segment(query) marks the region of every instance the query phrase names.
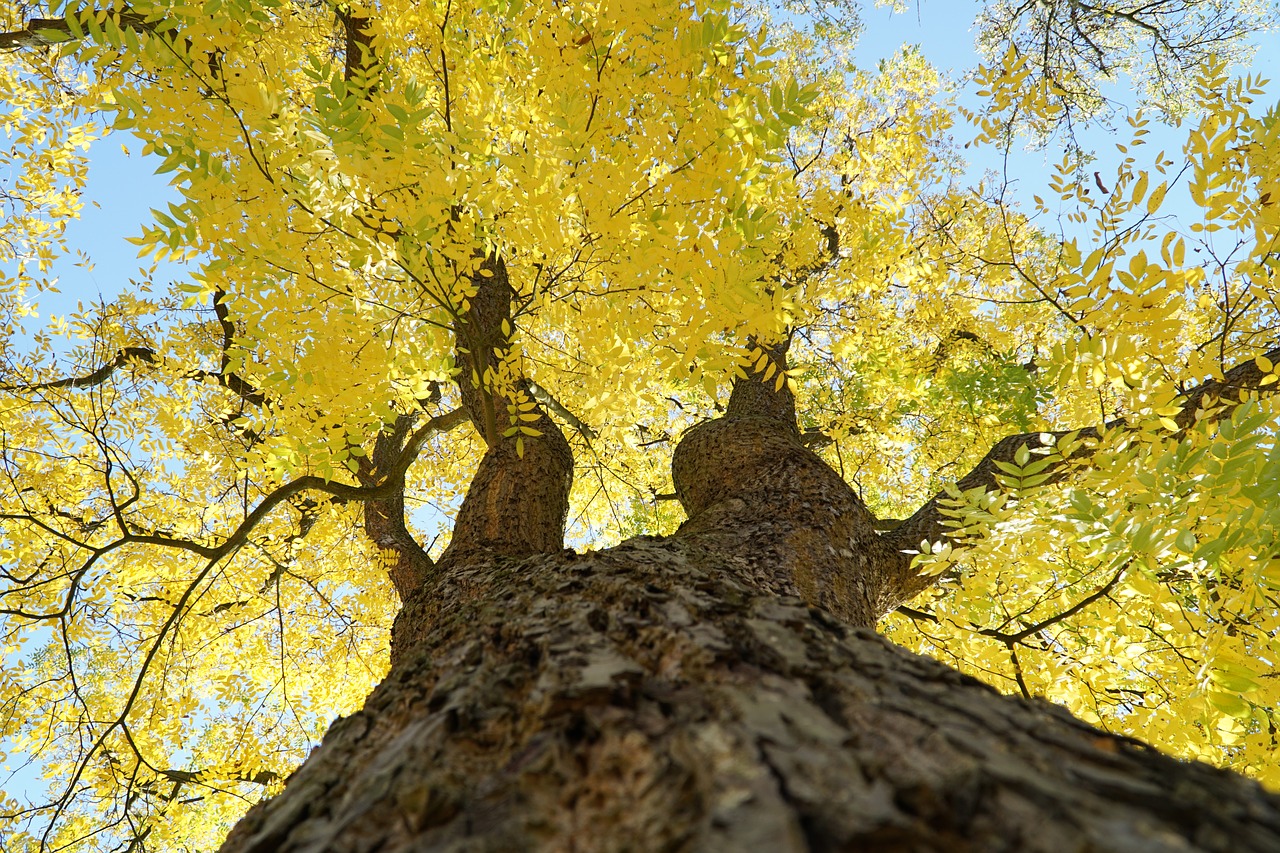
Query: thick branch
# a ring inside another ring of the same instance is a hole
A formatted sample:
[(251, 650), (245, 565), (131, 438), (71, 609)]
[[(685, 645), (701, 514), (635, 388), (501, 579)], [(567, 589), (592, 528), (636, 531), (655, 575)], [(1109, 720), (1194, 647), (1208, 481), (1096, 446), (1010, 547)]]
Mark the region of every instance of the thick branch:
[(336, 13), (338, 21), (343, 28), (344, 42), (344, 80), (349, 82), (358, 77), (364, 77), (375, 64), (376, 60), (372, 44), (373, 36), (370, 30), (370, 19), (364, 16), (352, 14), (349, 6), (340, 6)]
[(672, 475), (677, 495), (690, 518), (675, 535), (693, 550), (715, 554), (741, 567), (741, 579), (755, 588), (798, 597), (827, 608), (851, 624), (871, 627), (886, 607), (882, 593), (883, 563), (900, 559), (885, 547), (873, 528), (874, 518), (846, 482), (804, 444), (796, 422), (794, 398), (785, 383), (777, 383), (778, 371), (786, 371), (786, 342), (763, 347), (768, 358), (763, 370), (736, 379), (725, 416), (696, 426), (685, 434), (673, 454)]
[[(499, 377), (504, 353), (509, 350), (514, 292), (510, 285), (505, 265), (499, 258), (489, 257), (473, 279), (477, 291), (467, 303), (465, 314), (455, 324), (458, 371), (457, 380), (464, 405), (477, 429), (490, 449), (498, 445), (509, 426), (506, 400), (502, 398)], [(513, 387), (506, 392), (513, 393), (520, 389)]]
[(492, 254), (472, 279), (476, 291), (456, 323), (458, 372), (457, 379), (464, 406), (489, 447), (468, 489), (454, 526), (451, 542), (440, 563), (453, 565), (481, 551), (516, 557), (561, 551), (573, 469), (573, 453), (559, 428), (531, 394), (532, 384), (507, 357), (511, 347), (512, 307), (515, 295), (502, 259)]
[(799, 435), (794, 396), (785, 381), (779, 381), (787, 369), (787, 355), (790, 345), (790, 338), (784, 341), (758, 346), (766, 355), (769, 363), (760, 365), (761, 369), (749, 372), (746, 376), (735, 378), (731, 395), (725, 414), (726, 419), (750, 418), (767, 418), (779, 426)]
[[(1177, 439), (1196, 423), (1198, 413), (1209, 411), (1209, 417), (1215, 420), (1228, 416), (1239, 403), (1239, 395), (1243, 390), (1269, 394), (1280, 389), (1280, 382), (1263, 387), (1264, 372), (1251, 360), (1228, 370), (1221, 380), (1209, 380), (1185, 392), (1183, 408), (1173, 419), (1180, 430), (1172, 436)], [(1009, 436), (999, 441), (973, 469), (955, 484), (960, 491), (981, 488), (991, 490), (998, 488), (997, 477), (1001, 473), (998, 463), (1013, 463), (1016, 454), (1024, 446), (1033, 449), (1052, 445), (1073, 431), (1061, 430)], [(910, 517), (885, 535), (885, 539), (898, 551), (914, 549), (923, 541), (947, 541), (953, 531), (947, 525), (942, 506), (948, 495), (944, 492), (929, 500)], [(1092, 455), (1092, 448), (1087, 446), (1077, 450), (1069, 459), (1050, 466), (1042, 472), (1050, 475), (1042, 486), (1062, 482), (1070, 470), (1069, 461), (1077, 464)], [(905, 569), (904, 592), (912, 596), (932, 583), (933, 578), (921, 577)], [(1099, 439), (1101, 432), (1096, 426), (1074, 431), (1087, 442)], [(1274, 363), (1280, 362), (1280, 347), (1275, 347), (1264, 355)], [(1105, 430), (1125, 428), (1127, 423), (1117, 420), (1104, 425)]]
[[(1183, 431), (1195, 423), (1196, 411), (1209, 408), (1216, 403), (1224, 407), (1215, 414), (1215, 420), (1228, 414), (1238, 403), (1238, 394), (1242, 391), (1257, 391), (1264, 394), (1274, 393), (1280, 389), (1280, 382), (1265, 386), (1260, 385), (1265, 376), (1254, 359), (1236, 366), (1225, 373), (1222, 380), (1209, 380), (1182, 394), (1187, 400), (1182, 411), (1174, 419)], [(1280, 345), (1262, 355), (1273, 364), (1280, 364)]]
[[(759, 347), (769, 359), (761, 370), (748, 369), (746, 374), (735, 378), (729, 402), (723, 417), (695, 426), (682, 438), (673, 455), (672, 468), (676, 494), (691, 520), (712, 505), (741, 494), (753, 469), (765, 460), (760, 456), (781, 454), (793, 444), (802, 450), (793, 394), (784, 382), (779, 388), (776, 376), (787, 369), (789, 340)], [(738, 441), (748, 432), (765, 434), (777, 433), (778, 447), (768, 454), (762, 454), (760, 447)]]
[[(16, 31), (0, 32), (0, 52), (43, 47), (69, 40), (74, 37), (71, 29), (66, 20), (61, 18), (31, 18), (24, 29)], [(144, 16), (128, 11), (122, 11), (116, 16), (120, 27), (149, 32), (156, 30), (157, 21), (147, 21)]]
[[(397, 480), (398, 488), (389, 498), (365, 501), (363, 506), (365, 534), (380, 550), (391, 578), (402, 601), (407, 600), (427, 579), (436, 565), (409, 531), (405, 522), (404, 473)], [(382, 433), (376, 438), (373, 451), (357, 475), (364, 486), (376, 486), (385, 470), (395, 470), (416, 418), (412, 415), (404, 414), (398, 417), (391, 431)], [(460, 408), (433, 419), (436, 432), (450, 431), (469, 420), (466, 411)]]

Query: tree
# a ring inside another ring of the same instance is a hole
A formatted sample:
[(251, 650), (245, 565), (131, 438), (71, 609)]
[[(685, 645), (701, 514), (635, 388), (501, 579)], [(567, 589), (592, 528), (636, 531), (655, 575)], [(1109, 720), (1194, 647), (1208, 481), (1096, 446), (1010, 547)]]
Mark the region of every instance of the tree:
[[(1148, 119), (1137, 115), (1105, 175), (1069, 153), (1050, 184), (1055, 197), (1022, 211), (1001, 186), (966, 185), (952, 132), (1008, 145), (1010, 128), (1061, 123), (1072, 93), (1018, 49), (979, 74), (987, 106), (961, 111), (917, 52), (904, 51), (873, 75), (842, 64), (844, 30), (783, 25), (773, 37), (731, 5), (454, 2), (367, 7), (225, 2), (67, 9), (9, 32), (3, 83), (18, 182), (6, 197), (5, 368), (2, 426), (5, 674), (0, 734), (41, 761), (54, 784), (47, 804), (4, 800), (6, 849), (206, 849), (257, 798), (223, 849), (744, 849), (1275, 849), (1280, 803), (1252, 780), (1157, 753), (1133, 738), (1275, 781), (1280, 451), (1275, 448), (1280, 121), (1252, 106), (1261, 88), (1201, 54), (1184, 157), (1142, 154)], [(109, 128), (141, 137), (182, 194), (138, 240), (147, 257), (190, 259), (197, 272), (168, 289), (147, 280), (18, 344), (21, 321), (78, 203), (86, 144)], [(1018, 700), (876, 637), (875, 628), (1023, 696)], [(1184, 228), (1166, 212), (1184, 188), (1200, 219)], [(325, 740), (284, 786), (284, 778), (325, 728)]]
[(1114, 80), (1121, 74), (1131, 74), (1153, 103), (1169, 113), (1180, 114), (1196, 105), (1190, 96), (1198, 67), (1207, 53), (1226, 59), (1248, 49), (1246, 36), (1266, 26), (1269, 11), (1261, 4), (1232, 4), (1203, 0), (1164, 0), (1098, 4), (1074, 0), (1039, 0), (1027, 2), (1002, 1), (988, 5), (981, 14), (979, 45), (991, 56), (1011, 47), (1028, 57), (1040, 76), (1056, 83), (1055, 98), (1063, 111), (1086, 117), (1110, 109), (1100, 84)]

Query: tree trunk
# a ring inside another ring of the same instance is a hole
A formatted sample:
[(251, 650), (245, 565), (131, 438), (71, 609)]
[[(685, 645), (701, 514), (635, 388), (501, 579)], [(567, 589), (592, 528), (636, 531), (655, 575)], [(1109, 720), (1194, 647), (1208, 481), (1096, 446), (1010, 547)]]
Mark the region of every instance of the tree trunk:
[[(1280, 851), (1280, 799), (1240, 776), (1164, 756), (1139, 743), (1093, 729), (1052, 705), (1000, 696), (992, 688), (887, 643), (870, 629), (878, 618), (929, 582), (912, 571), (901, 541), (875, 533), (876, 520), (846, 483), (801, 443), (790, 392), (761, 374), (738, 380), (724, 417), (692, 428), (674, 452), (672, 480), (690, 518), (673, 537), (636, 539), (584, 556), (560, 549), (573, 457), (552, 419), (536, 408), (538, 435), (515, 450), (507, 416), (528, 380), (485, 384), (483, 364), (497, 363), (506, 344), (512, 292), (501, 264), (493, 261), (459, 330), (464, 404), (490, 445), (459, 513), (452, 543), (439, 561), (402, 586), (405, 602), (393, 629), (391, 672), (359, 712), (338, 722), (277, 798), (253, 808), (227, 839), (223, 853), (294, 851), (855, 851)], [(786, 342), (765, 347), (776, 371), (785, 369)]]
[(431, 583), (401, 611), (395, 643), (411, 643), (360, 712), (334, 723), (323, 743), (274, 800), (254, 808), (229, 837), (223, 853), (282, 851), (939, 850), (1143, 851), (1280, 849), (1280, 800), (1244, 778), (1200, 764), (1179, 762), (1135, 742), (1088, 727), (1054, 706), (1005, 696), (932, 660), (906, 653), (865, 629), (852, 629), (798, 599), (758, 592), (737, 581), (730, 561), (691, 548), (676, 539), (635, 538), (611, 550), (580, 556), (570, 551), (515, 560), (497, 557), (455, 569)]

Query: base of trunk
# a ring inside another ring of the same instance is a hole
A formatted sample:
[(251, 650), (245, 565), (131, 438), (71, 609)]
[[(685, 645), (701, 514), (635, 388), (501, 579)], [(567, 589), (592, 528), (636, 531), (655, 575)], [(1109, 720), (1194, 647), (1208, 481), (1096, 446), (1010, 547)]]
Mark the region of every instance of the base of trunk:
[(396, 625), (397, 664), (359, 712), (334, 724), (321, 746), (275, 799), (255, 807), (229, 837), (222, 851), (726, 851), (1083, 851), (1280, 851), (1280, 799), (1248, 780), (1201, 764), (1181, 762), (1081, 723), (1052, 705), (1009, 698), (932, 660), (912, 655), (866, 630), (848, 630), (823, 611), (740, 587), (709, 558), (675, 542), (641, 538), (602, 553), (487, 560), (448, 573), (407, 604)]

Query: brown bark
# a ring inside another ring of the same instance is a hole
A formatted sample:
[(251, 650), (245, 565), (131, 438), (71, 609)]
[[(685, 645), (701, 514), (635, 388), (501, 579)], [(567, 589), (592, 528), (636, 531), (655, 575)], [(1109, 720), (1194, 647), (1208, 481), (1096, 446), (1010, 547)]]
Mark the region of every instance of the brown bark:
[[(403, 471), (393, 480), (394, 492), (386, 499), (364, 501), (363, 509), (365, 535), (380, 549), (386, 569), (402, 601), (406, 600), (424, 584), (435, 568), (434, 562), (408, 530), (405, 519), (404, 476)], [(370, 487), (379, 485), (390, 471), (397, 470), (396, 463), (405, 453), (416, 419), (414, 415), (400, 414), (390, 430), (378, 435), (371, 454), (362, 461), (358, 476), (363, 486)], [(465, 413), (460, 410), (432, 419), (441, 432), (451, 429), (460, 421), (465, 422)]]
[[(25, 28), (21, 30), (0, 32), (0, 52), (45, 47), (74, 37), (65, 19), (61, 18), (32, 18), (27, 20)], [(142, 32), (150, 32), (161, 29), (160, 22), (129, 11), (117, 11), (115, 13), (118, 25), (123, 28), (130, 28)]]
[[(875, 530), (875, 518), (845, 481), (803, 443), (796, 421), (792, 392), (759, 372), (736, 380), (725, 416), (690, 429), (674, 452), (672, 470), (677, 495), (690, 518), (676, 535), (695, 549), (711, 551), (733, 560), (742, 575), (756, 588), (805, 599), (808, 603), (827, 608), (850, 625), (868, 628), (908, 597), (906, 590), (915, 580), (909, 557), (885, 542)], [(771, 348), (771, 357), (778, 370), (786, 369), (786, 343)]]
[[(561, 551), (573, 472), (573, 453), (559, 428), (536, 403), (531, 410), (537, 419), (528, 422), (511, 419), (508, 406), (521, 394), (526, 404), (532, 400), (528, 377), (518, 376), (505, 388), (493, 376), (510, 342), (514, 293), (503, 261), (490, 256), (473, 281), (476, 291), (456, 324), (458, 373), (457, 380), (464, 407), (488, 447), (470, 484), (455, 522), (450, 543), (431, 573), (438, 574), (493, 555), (515, 558)], [(392, 646), (392, 662), (419, 643), (431, 624), (398, 618)], [(534, 428), (538, 435), (507, 435), (512, 427), (522, 424)]]
[(711, 851), (890, 850), (913, 851), (1267, 851), (1280, 849), (1280, 800), (1243, 778), (1199, 764), (1178, 762), (1137, 743), (1092, 729), (1049, 704), (1006, 697), (933, 661), (906, 653), (866, 630), (845, 628), (824, 610), (742, 584), (733, 562), (671, 540), (640, 538), (603, 552), (578, 557), (570, 552), (514, 560), (491, 556), (441, 576), (405, 607), (396, 625), (421, 637), (357, 714), (339, 721), (277, 799), (254, 808), (226, 842), (224, 853), (282, 851)]
[[(531, 421), (513, 420), (508, 410), (519, 394), (526, 403), (533, 401), (528, 378), (517, 375), (506, 389), (493, 378), (511, 341), (513, 291), (504, 262), (491, 256), (474, 279), (476, 292), (469, 302), (466, 315), (457, 324), (458, 383), (464, 406), (489, 447), (468, 489), (455, 523), (451, 543), (440, 562), (448, 566), (485, 551), (515, 557), (558, 552), (563, 546), (563, 536), (573, 471), (573, 454), (560, 429), (535, 402), (530, 412), (538, 417)], [(534, 428), (538, 435), (507, 435), (514, 426)]]

